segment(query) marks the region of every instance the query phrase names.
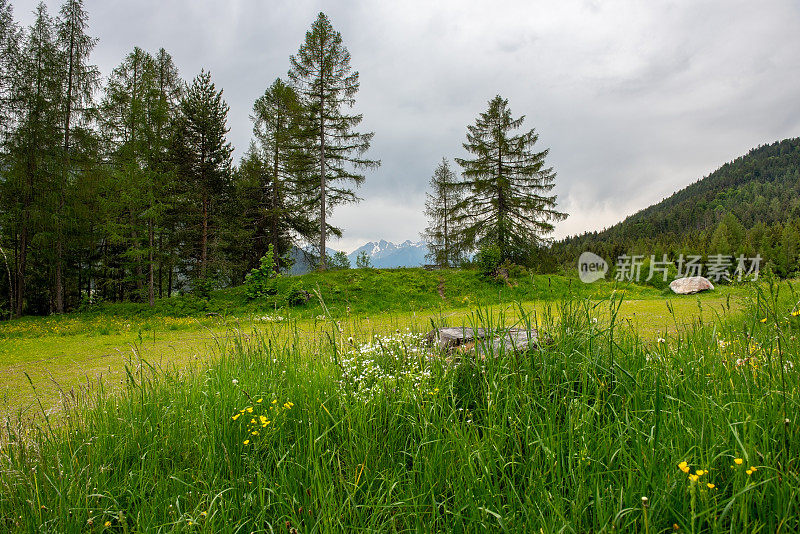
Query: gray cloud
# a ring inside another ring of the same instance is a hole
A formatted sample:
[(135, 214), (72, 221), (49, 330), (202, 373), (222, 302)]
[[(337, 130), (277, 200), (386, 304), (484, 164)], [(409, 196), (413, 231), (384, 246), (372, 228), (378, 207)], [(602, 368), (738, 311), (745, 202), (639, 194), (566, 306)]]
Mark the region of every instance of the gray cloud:
[[(791, 0), (762, 2), (724, 1), (631, 3), (618, 1), (516, 2), (281, 2), (182, 0), (133, 2), (86, 0), (91, 34), (101, 39), (93, 58), (106, 76), (135, 44), (151, 51), (164, 46), (173, 56), (184, 78), (191, 79), (202, 67), (210, 70), (230, 105), (230, 136), (239, 156), (249, 143), (251, 104), (276, 77), (286, 77), (289, 55), (296, 52), (316, 14), (323, 9), (343, 36), (362, 81), (356, 110), (364, 114), (363, 130), (376, 131), (371, 156), (384, 162), (359, 191), (363, 203), (338, 209), (333, 219), (346, 230), (339, 247), (350, 250), (367, 240), (416, 238), (426, 223), (421, 213), (428, 180), (440, 158), (462, 156), (466, 129), (496, 93), (509, 99), (512, 110), (540, 133), (540, 145), (551, 149), (548, 161), (558, 173), (556, 194), (570, 218), (557, 226), (556, 237), (606, 227), (685, 186), (756, 145), (800, 134), (800, 33), (800, 6)], [(16, 1), (16, 16), (29, 24), (34, 3)], [(58, 1), (48, 0), (52, 12), (58, 9)]]

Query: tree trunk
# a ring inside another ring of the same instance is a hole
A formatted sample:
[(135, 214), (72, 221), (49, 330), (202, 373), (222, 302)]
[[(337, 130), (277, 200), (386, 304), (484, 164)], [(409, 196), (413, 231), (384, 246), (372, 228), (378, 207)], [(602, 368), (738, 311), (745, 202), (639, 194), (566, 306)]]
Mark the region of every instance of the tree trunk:
[(14, 298), (13, 277), (9, 266), (7, 257), (1, 245), (0, 247), (0, 254), (2, 254), (6, 268), (8, 278), (9, 296), (9, 318), (14, 316), (14, 306), (15, 302)]
[(275, 143), (273, 158), (272, 210), (271, 223), (271, 230), (272, 236), (274, 268), (276, 272), (279, 270), (279, 265), (277, 260), (280, 258), (278, 229), (278, 224), (280, 200), (279, 176), (278, 151), (277, 143)]
[(322, 94), (320, 94), (320, 198), (321, 202), (320, 223), (320, 270), (327, 270), (326, 241), (326, 179), (325, 156), (325, 141), (324, 118), (324, 100)]
[(201, 250), (201, 276), (206, 277), (207, 265), (206, 267), (207, 259), (208, 227), (208, 200), (206, 192), (203, 190), (202, 205), (203, 220), (202, 223)]
[(62, 167), (62, 178), (59, 191), (59, 207), (57, 217), (57, 251), (55, 291), (56, 295), (56, 313), (64, 313), (63, 255), (64, 241), (63, 221), (64, 217), (63, 211), (65, 206), (66, 183), (69, 178), (70, 164), (70, 158), (69, 154), (70, 146), (71, 103), (73, 87), (75, 42), (75, 28), (74, 21), (71, 21), (70, 32), (70, 39), (68, 61), (68, 69), (66, 95), (66, 105), (64, 125), (64, 148)]
[(149, 266), (148, 273), (148, 289), (149, 305), (153, 307), (155, 303), (154, 282), (154, 256), (153, 252), (154, 244), (154, 232), (152, 216), (149, 221), (149, 253), (148, 262)]
[(17, 260), (16, 273), (16, 298), (15, 317), (21, 317), (23, 312), (25, 293), (25, 275), (27, 255), (28, 238), (27, 219), (23, 223), (19, 241), (19, 252)]

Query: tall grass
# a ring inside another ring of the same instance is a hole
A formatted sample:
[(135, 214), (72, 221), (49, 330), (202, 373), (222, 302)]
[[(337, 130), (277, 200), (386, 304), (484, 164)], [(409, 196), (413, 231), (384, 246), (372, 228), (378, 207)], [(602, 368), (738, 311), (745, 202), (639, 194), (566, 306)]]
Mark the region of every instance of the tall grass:
[(128, 369), (126, 390), (112, 395), (101, 389), (35, 428), (7, 421), (0, 459), (0, 530), (58, 532), (196, 532), (465, 531), (502, 530), (522, 532), (791, 532), (800, 530), (800, 484), (798, 479), (800, 391), (797, 299), (774, 289), (757, 297), (744, 317), (685, 328), (665, 339), (647, 340), (616, 320), (617, 298), (598, 305), (572, 298), (545, 308), (541, 315), (475, 312), (472, 324), (494, 330), (509, 326), (538, 326), (544, 337), (539, 348), (522, 353), (431, 355), (414, 332), (360, 333), (352, 340), (332, 324), (323, 339), (308, 338), (287, 322), (267, 326), (264, 330), (221, 340), (215, 365), (192, 372), (150, 368), (143, 360)]

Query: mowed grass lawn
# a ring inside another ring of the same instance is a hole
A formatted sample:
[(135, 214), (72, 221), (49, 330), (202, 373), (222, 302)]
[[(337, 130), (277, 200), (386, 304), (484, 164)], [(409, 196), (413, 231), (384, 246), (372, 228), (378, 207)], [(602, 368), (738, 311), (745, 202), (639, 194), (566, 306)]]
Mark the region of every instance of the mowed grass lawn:
[[(653, 289), (629, 285), (619, 286), (602, 282), (587, 286), (562, 277), (530, 277), (530, 285), (539, 288), (512, 288), (483, 283), (472, 277), (450, 280), (444, 287), (448, 295), (431, 298), (430, 287), (439, 285), (440, 274), (400, 270), (352, 278), (343, 273), (332, 273), (334, 277), (322, 278), (317, 274), (305, 277), (307, 286), (315, 285), (326, 304), (324, 309), (316, 296), (307, 306), (277, 308), (232, 305), (229, 291), (213, 296), (206, 307), (220, 312), (195, 312), (193, 316), (143, 315), (141, 306), (132, 310), (129, 305), (107, 306), (98, 312), (45, 317), (28, 317), (0, 324), (0, 415), (33, 415), (42, 408), (49, 412), (60, 409), (64, 394), (79, 388), (95, 388), (99, 381), (112, 388), (124, 382), (126, 365), (133, 369), (142, 360), (156, 367), (175, 366), (179, 368), (210, 361), (220, 340), (231, 336), (268, 334), (281, 339), (291, 330), (314, 340), (331, 332), (330, 319), (335, 320), (342, 332), (357, 339), (408, 328), (416, 332), (430, 330), (432, 318), (437, 324), (468, 325), (476, 307), (495, 313), (504, 313), (512, 319), (522, 311), (541, 313), (567, 295), (576, 294), (600, 315), (608, 312), (605, 297), (613, 293), (623, 298), (618, 318), (622, 326), (634, 329), (645, 338), (656, 338), (687, 324), (715, 321), (741, 310), (747, 289), (722, 287), (715, 292), (692, 296), (669, 295)], [(383, 306), (364, 301), (369, 293), (374, 293)], [(387, 284), (392, 286), (388, 296), (380, 291)], [(389, 274), (398, 279), (379, 282)]]

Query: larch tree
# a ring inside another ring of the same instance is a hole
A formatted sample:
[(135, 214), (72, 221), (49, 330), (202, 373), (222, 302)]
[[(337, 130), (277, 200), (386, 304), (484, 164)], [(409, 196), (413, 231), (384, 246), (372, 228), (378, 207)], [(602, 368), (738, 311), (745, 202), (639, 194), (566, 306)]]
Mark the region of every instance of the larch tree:
[(62, 84), (60, 101), (63, 120), (63, 148), (60, 178), (58, 186), (58, 203), (55, 215), (56, 260), (55, 285), (55, 307), (57, 313), (64, 313), (64, 247), (65, 243), (64, 226), (65, 221), (74, 219), (65, 213), (67, 194), (73, 175), (73, 161), (71, 154), (73, 140), (71, 136), (73, 128), (88, 126), (94, 92), (99, 85), (100, 74), (96, 66), (89, 64), (89, 56), (97, 41), (86, 34), (88, 15), (84, 9), (82, 0), (67, 0), (62, 6), (57, 23), (57, 39), (62, 71), (60, 75)]
[(547, 237), (554, 229), (553, 222), (563, 220), (567, 215), (556, 210), (556, 196), (550, 193), (554, 186), (555, 172), (544, 164), (549, 150), (537, 151), (533, 148), (539, 138), (534, 129), (518, 134), (513, 133), (522, 126), (525, 116), (514, 119), (508, 106), (508, 100), (498, 96), (490, 101), (487, 111), (480, 114), (474, 125), (468, 126), (467, 141), (463, 146), (475, 158), (471, 159), (455, 158), (463, 170), (459, 186), (464, 192), (464, 198), (455, 206), (456, 216), (454, 222), (460, 229), (461, 240), (467, 248), (472, 248), (495, 244), (499, 247), (501, 260), (514, 259), (524, 254), (532, 248), (547, 241)]
[(4, 150), (6, 138), (10, 130), (12, 122), (12, 85), (16, 64), (18, 59), (20, 39), (20, 30), (13, 17), (13, 8), (8, 0), (0, 0), (0, 150)]
[(305, 111), (294, 89), (278, 78), (255, 103), (251, 117), (256, 141), (255, 152), (261, 159), (263, 165), (250, 167), (261, 169), (259, 184), (260, 188), (261, 210), (266, 244), (272, 244), (277, 258), (276, 268), (286, 267), (279, 263), (300, 239), (310, 240), (315, 233), (315, 225), (309, 215), (308, 175), (313, 169), (313, 156), (305, 149), (310, 137), (306, 123)]
[[(181, 79), (171, 56), (165, 49), (160, 48), (152, 63), (153, 73), (151, 79), (152, 84), (148, 100), (148, 110), (150, 139), (147, 152), (147, 162), (149, 173), (147, 184), (147, 208), (145, 214), (147, 222), (148, 244), (148, 302), (151, 307), (155, 305), (155, 265), (159, 264), (159, 275), (158, 288), (161, 295), (162, 279), (162, 266), (166, 257), (165, 242), (169, 242), (169, 231), (164, 223), (166, 214), (171, 207), (173, 184), (175, 177), (172, 154), (173, 130), (175, 126), (181, 94)], [(171, 271), (174, 260), (170, 258), (168, 264)]]
[(196, 276), (203, 279), (208, 276), (209, 264), (209, 243), (214, 237), (215, 213), (226, 190), (230, 186), (232, 148), (226, 137), (228, 131), (227, 118), (229, 107), (222, 97), (223, 91), (217, 91), (209, 72), (202, 71), (185, 90), (180, 102), (180, 113), (177, 132), (179, 165), (181, 177), (185, 182), (188, 206), (199, 210), (198, 266)]
[(430, 187), (431, 191), (426, 194), (425, 213), (429, 223), (422, 235), (427, 245), (428, 251), (426, 258), (442, 267), (451, 267), (457, 265), (463, 257), (463, 250), (458, 239), (458, 229), (454, 222), (456, 215), (455, 209), (461, 199), (461, 192), (456, 174), (451, 170), (447, 160), (443, 158), (430, 180)]
[(111, 246), (119, 249), (119, 259), (117, 263), (117, 282), (120, 288), (132, 281), (139, 298), (144, 290), (144, 262), (149, 254), (143, 240), (147, 231), (145, 213), (147, 209), (147, 194), (151, 177), (148, 162), (153, 135), (148, 109), (153, 100), (155, 70), (153, 56), (136, 46), (112, 73), (108, 82), (101, 108), (103, 133), (107, 151), (109, 178), (105, 195), (109, 206), (105, 231)]
[[(6, 157), (8, 148), (6, 144), (12, 127), (12, 83), (19, 51), (20, 31), (13, 17), (13, 8), (8, 0), (0, 0), (0, 168), (7, 168), (9, 162)], [(5, 216), (10, 215), (7, 204), (9, 200), (6, 196), (7, 177), (0, 173), (0, 255), (3, 261), (3, 267), (0, 271), (0, 278), (7, 277), (6, 284), (8, 288), (8, 302), (9, 318), (15, 314), (14, 279), (9, 262), (9, 255), (4, 248), (5, 229), (13, 225), (13, 221), (7, 220)]]
[[(16, 317), (22, 315), (26, 305), (26, 288), (31, 246), (37, 233), (47, 229), (47, 222), (53, 210), (53, 191), (57, 183), (57, 161), (60, 143), (59, 110), (60, 88), (58, 52), (55, 36), (55, 23), (41, 2), (36, 9), (34, 22), (25, 34), (13, 72), (13, 77), (9, 91), (14, 124), (9, 136), (7, 171), (9, 175), (3, 196), (12, 205), (7, 207), (10, 212), (15, 243), (14, 271), (15, 283), (14, 292)], [(44, 265), (52, 263), (41, 254), (40, 259)]]
[(381, 161), (365, 159), (364, 155), (369, 148), (373, 133), (359, 133), (354, 130), (362, 121), (362, 114), (347, 114), (347, 110), (353, 107), (359, 87), (359, 73), (351, 70), (349, 53), (343, 44), (341, 34), (334, 30), (327, 16), (321, 12), (313, 23), (296, 55), (290, 57), (291, 66), (288, 76), (307, 110), (309, 128), (314, 134), (309, 148), (316, 155), (316, 170), (308, 177), (317, 187), (320, 269), (327, 269), (326, 239), (329, 234), (336, 234), (337, 229), (327, 223), (327, 218), (334, 206), (360, 201), (349, 185), (361, 186), (366, 177), (358, 171), (378, 167)]

